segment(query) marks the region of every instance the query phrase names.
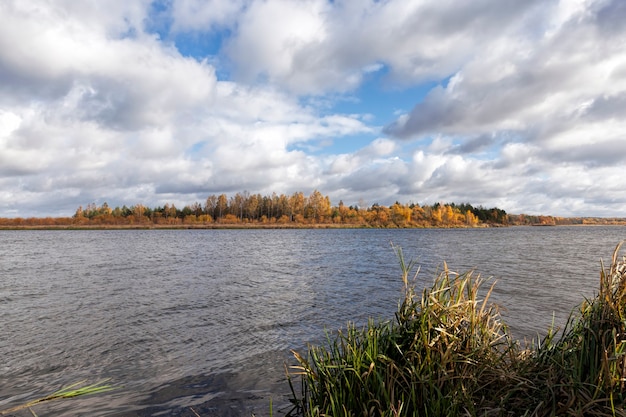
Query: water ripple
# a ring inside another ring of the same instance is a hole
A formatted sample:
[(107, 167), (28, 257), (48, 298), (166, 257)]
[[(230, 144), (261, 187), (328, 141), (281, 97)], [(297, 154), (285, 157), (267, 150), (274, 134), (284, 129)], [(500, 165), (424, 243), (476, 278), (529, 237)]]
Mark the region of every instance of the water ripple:
[(417, 257), (422, 265), (418, 286), (428, 286), (445, 260), (454, 271), (472, 270), (498, 281), (492, 298), (505, 307), (504, 315), (517, 337), (528, 337), (545, 332), (553, 317), (561, 325), (573, 307), (596, 289), (600, 257), (608, 260), (617, 241), (626, 237), (625, 227), (561, 227), (454, 230), (252, 230), (92, 231), (0, 231), (0, 314), (4, 336), (0, 340), (0, 409), (82, 379), (110, 378), (125, 389), (68, 404), (53, 405), (41, 415), (145, 415), (193, 405), (209, 414), (234, 415), (266, 415), (270, 395), (278, 405), (287, 390), (282, 363), (289, 358), (289, 349), (304, 349), (308, 343), (323, 343), (326, 333), (345, 326), (348, 321), (364, 324), (368, 318), (391, 319), (401, 295), (398, 265), (389, 242), (402, 246), (407, 257)]

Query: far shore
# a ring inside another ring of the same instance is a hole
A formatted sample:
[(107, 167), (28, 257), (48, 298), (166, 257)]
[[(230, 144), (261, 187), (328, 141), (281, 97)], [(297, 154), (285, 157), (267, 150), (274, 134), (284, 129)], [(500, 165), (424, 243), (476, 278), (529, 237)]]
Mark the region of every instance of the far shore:
[(330, 223), (310, 224), (293, 223), (289, 224), (267, 224), (251, 223), (231, 224), (221, 223), (199, 224), (135, 224), (119, 225), (95, 224), (83, 225), (79, 224), (71, 225), (0, 225), (0, 230), (208, 230), (219, 229), (223, 230), (234, 229), (240, 230), (249, 229), (470, 229), (512, 227), (548, 227), (571, 226), (583, 227), (612, 226), (626, 226), (626, 220), (601, 223), (541, 224), (521, 225), (481, 224), (473, 226), (457, 225), (417, 226), (395, 227), (376, 227), (364, 224), (334, 224)]

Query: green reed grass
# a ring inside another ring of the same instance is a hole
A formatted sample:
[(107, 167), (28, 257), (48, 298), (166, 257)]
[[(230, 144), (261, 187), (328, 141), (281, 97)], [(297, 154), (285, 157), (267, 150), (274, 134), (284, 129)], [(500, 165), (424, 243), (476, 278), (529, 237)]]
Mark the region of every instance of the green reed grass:
[[(551, 328), (545, 337), (530, 346), (522, 346), (511, 338), (508, 328), (502, 321), (497, 306), (489, 301), (493, 285), (483, 289), (485, 281), (471, 271), (461, 274), (450, 272), (446, 265), (433, 284), (418, 295), (415, 289), (416, 272), (410, 280), (416, 262), (406, 262), (400, 248), (394, 248), (400, 262), (404, 293), (393, 321), (378, 323), (371, 321), (362, 329), (351, 324), (334, 335), (328, 334), (325, 345), (310, 346), (306, 355), (293, 352), (298, 363), (288, 374), (294, 408), (289, 414), (308, 416), (443, 416), (458, 415), (481, 416), (623, 415), (626, 395), (626, 258), (618, 259), (621, 242), (615, 250), (610, 269), (601, 268), (599, 293), (573, 313), (562, 333)], [(295, 394), (294, 377), (301, 379), (301, 394)]]
[(536, 354), (535, 370), (542, 378), (535, 383), (545, 386), (545, 391), (550, 393), (548, 400), (552, 402), (554, 413), (567, 412), (571, 414), (586, 415), (615, 415), (626, 416), (624, 405), (626, 398), (626, 257), (619, 258), (619, 251), (624, 242), (620, 242), (615, 249), (610, 267), (601, 266), (599, 291), (595, 298), (583, 302), (577, 311), (572, 312), (560, 339), (550, 334)]
[(28, 409), (34, 415), (36, 415), (32, 409), (34, 406), (55, 400), (71, 398), (105, 392), (117, 389), (118, 388), (107, 384), (108, 380), (104, 380), (94, 384), (84, 385), (86, 381), (81, 381), (70, 385), (43, 397), (38, 398), (17, 406), (4, 410), (0, 410), (0, 415), (6, 415), (18, 411)]

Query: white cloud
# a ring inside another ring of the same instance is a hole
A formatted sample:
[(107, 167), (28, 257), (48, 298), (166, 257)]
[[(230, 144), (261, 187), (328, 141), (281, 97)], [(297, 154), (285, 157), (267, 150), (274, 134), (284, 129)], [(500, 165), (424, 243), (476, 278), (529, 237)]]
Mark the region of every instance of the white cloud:
[[(1, 95), (0, 100), (0, 175), (5, 178), (19, 176), (20, 180), (12, 183), (13, 197), (11, 207), (32, 207), (30, 211), (67, 212), (68, 206), (52, 208), (46, 197), (65, 205), (67, 200), (52, 198), (52, 194), (63, 192), (76, 196), (71, 205), (88, 203), (77, 199), (119, 199), (137, 194), (137, 198), (150, 198), (154, 204), (163, 203), (166, 197), (158, 195), (193, 198), (209, 191), (252, 189), (270, 190), (277, 185), (289, 190), (316, 182), (318, 173), (315, 162), (300, 151), (288, 149), (291, 144), (371, 130), (357, 116), (329, 115), (318, 117), (315, 110), (299, 104), (297, 99), (269, 86), (247, 86), (227, 81), (218, 81), (211, 64), (183, 57), (170, 45), (161, 43), (156, 36), (144, 33), (141, 25), (148, 12), (148, 2), (126, 7), (120, 1), (102, 10), (98, 4), (6, 2), (0, 5), (0, 13), (8, 24), (0, 28)], [(15, 38), (24, 39), (22, 44), (14, 45)], [(133, 204), (135, 199), (130, 198), (122, 204)]]
[[(355, 171), (357, 171), (368, 165), (373, 166), (382, 164), (386, 164), (396, 159), (393, 153), (397, 148), (395, 142), (385, 138), (378, 138), (365, 147), (352, 154), (342, 154), (330, 157), (325, 163), (328, 167), (325, 173), (333, 177), (337, 180), (336, 176), (346, 175), (350, 175)], [(372, 179), (363, 178), (364, 181), (369, 181)]]
[(20, 125), (22, 120), (20, 116), (10, 111), (0, 110), (0, 139), (4, 139), (10, 136)]
[(266, 77), (271, 81), (283, 82), (297, 92), (308, 90), (320, 81), (317, 69), (324, 65), (320, 60), (320, 56), (314, 53), (306, 53), (308, 49), (324, 43), (328, 35), (325, 26), (324, 16), (330, 12), (329, 7), (325, 1), (311, 0), (296, 2), (285, 0), (272, 0), (265, 2), (254, 2), (246, 10), (239, 22), (238, 33), (231, 41), (228, 47), (228, 53), (237, 66), (237, 70), (243, 78), (249, 80), (258, 77)]
[(376, 156), (384, 156), (392, 154), (397, 148), (396, 143), (386, 138), (378, 138), (361, 151), (358, 153), (362, 153), (366, 155), (369, 154)]
[(520, 39), (520, 32), (511, 37), (505, 36), (491, 43), (488, 48), (480, 51), (458, 71), (446, 88), (437, 88), (431, 91), (424, 101), (416, 106), (411, 113), (388, 128), (388, 132), (403, 137), (417, 136), (437, 132), (461, 135), (478, 134), (495, 130), (524, 130), (561, 123), (578, 124), (572, 117), (580, 106), (602, 97), (626, 90), (626, 77), (615, 77), (615, 70), (623, 64), (626, 54), (620, 46), (625, 38), (623, 32), (607, 42), (600, 33), (595, 19), (572, 12), (566, 14), (573, 19), (551, 25), (552, 30), (539, 39), (527, 36)]
[[(0, 202), (0, 214), (71, 214), (78, 205), (105, 199), (111, 204), (184, 204), (204, 199), (208, 193), (247, 191), (263, 193), (309, 191), (314, 188), (352, 205), (363, 199), (370, 203), (457, 201), (484, 205), (507, 204), (506, 210), (551, 214), (620, 214), (624, 207), (626, 178), (619, 174), (626, 160), (626, 54), (625, 3), (620, 1), (477, 1), (460, 4), (452, 1), (346, 1), (308, 0), (224, 1), (174, 0), (157, 16), (150, 1), (6, 1), (0, 3)], [(375, 125), (376, 95), (368, 96), (367, 112), (348, 114), (335, 111), (348, 94), (360, 101), (367, 82), (381, 82), (376, 91), (418, 86), (426, 80), (438, 84), (381, 134)], [(180, 33), (220, 38), (224, 43), (218, 54), (203, 60), (182, 56), (171, 41)], [(153, 34), (154, 18), (169, 22), (170, 33)], [(333, 143), (347, 146), (358, 136), (351, 151), (334, 152)]]
[[(488, 195), (490, 186), (502, 196), (508, 193), (499, 186), (503, 180), (517, 184), (506, 199), (513, 209), (537, 212), (548, 209), (554, 213), (571, 214), (582, 211), (605, 214), (611, 211), (604, 204), (614, 204), (613, 214), (621, 211), (615, 203), (625, 198), (622, 192), (616, 190), (626, 185), (624, 178), (608, 173), (619, 171), (625, 162), (626, 125), (622, 124), (623, 110), (621, 104), (626, 93), (626, 77), (623, 70), (626, 53), (621, 46), (626, 40), (626, 30), (609, 22), (626, 15), (626, 8), (619, 2), (587, 2), (563, 2), (545, 14), (545, 26), (522, 26), (520, 30), (507, 33), (475, 50), (475, 55), (461, 66), (446, 86), (433, 89), (409, 114), (404, 115), (386, 129), (387, 133), (407, 140), (424, 138), (443, 134), (464, 144), (452, 149), (470, 159), (482, 156), (475, 151), (490, 151), (493, 162), (477, 168), (487, 170), (475, 179), (476, 185), (470, 188), (479, 196)], [(463, 181), (449, 169), (439, 170), (439, 183), (461, 196)], [(603, 199), (597, 184), (609, 184), (618, 198), (614, 200)], [(439, 138), (432, 143), (444, 146), (431, 147), (432, 152), (442, 151), (447, 146)]]
[(502, 1), (497, 3), (481, 1), (460, 5), (456, 2), (441, 1), (409, 2), (398, 0), (383, 2), (370, 1), (330, 3), (324, 0), (310, 0), (299, 2), (280, 0), (255, 2), (246, 9), (230, 42), (227, 52), (245, 78), (263, 77), (299, 93), (320, 94), (331, 91), (348, 91), (357, 87), (367, 73), (386, 65), (390, 71), (389, 79), (402, 85), (429, 80), (438, 80), (455, 72), (478, 49), (495, 37), (515, 30), (529, 11), (533, 11), (539, 2)]
[(19, 79), (29, 80), (57, 80), (74, 72), (92, 71), (104, 65), (113, 65), (120, 57), (115, 54), (102, 56), (104, 44), (113, 41), (122, 41), (129, 35), (142, 35), (138, 31), (147, 1), (129, 2), (124, 1), (96, 2), (83, 2), (61, 1), (53, 2), (15, 1), (7, 0), (0, 5), (0, 13), (4, 18), (0, 33), (1, 58), (7, 73)]

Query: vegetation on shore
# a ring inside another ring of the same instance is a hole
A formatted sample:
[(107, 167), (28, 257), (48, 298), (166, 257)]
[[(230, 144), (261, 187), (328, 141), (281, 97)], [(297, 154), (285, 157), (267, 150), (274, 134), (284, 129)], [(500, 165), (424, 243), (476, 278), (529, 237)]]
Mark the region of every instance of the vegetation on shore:
[[(587, 300), (571, 316), (563, 331), (550, 330), (546, 336), (526, 347), (513, 340), (495, 305), (489, 302), (492, 287), (483, 290), (484, 280), (470, 272), (455, 275), (445, 267), (432, 286), (417, 296), (414, 279), (408, 280), (416, 263), (404, 261), (401, 250), (396, 248), (400, 261), (405, 292), (393, 322), (371, 323), (360, 330), (353, 325), (333, 336), (329, 335), (326, 345), (310, 347), (305, 355), (293, 352), (298, 363), (288, 375), (293, 394), (291, 415), (312, 416), (552, 416), (571, 415), (626, 416), (624, 405), (626, 398), (626, 259), (618, 256), (622, 242), (616, 247), (610, 268), (601, 265), (599, 293), (593, 299)], [(294, 387), (295, 377), (301, 378), (300, 394)]]
[(106, 202), (101, 205), (91, 204), (78, 208), (72, 217), (36, 219), (0, 219), (0, 226), (70, 226), (74, 227), (103, 226), (219, 227), (311, 227), (315, 226), (338, 227), (447, 227), (476, 226), (484, 224), (508, 224), (506, 211), (496, 208), (473, 207), (469, 204), (443, 204), (425, 205), (396, 203), (390, 206), (375, 204), (369, 207), (347, 206), (341, 201), (335, 206), (331, 204), (330, 198), (315, 190), (308, 197), (299, 191), (290, 196), (273, 194), (269, 197), (258, 194), (238, 193), (229, 198), (225, 194), (209, 196), (203, 204), (197, 202), (179, 209), (173, 204), (152, 208), (140, 204), (111, 208)]
[(359, 206), (347, 206), (341, 201), (336, 205), (332, 205), (329, 197), (316, 190), (306, 197), (301, 191), (288, 196), (273, 194), (268, 196), (246, 193), (237, 193), (229, 198), (225, 194), (209, 196), (203, 204), (197, 202), (179, 209), (173, 204), (152, 208), (140, 204), (112, 208), (106, 202), (99, 205), (93, 203), (79, 207), (72, 217), (20, 218), (0, 218), (0, 228), (159, 228), (206, 228), (229, 227), (235, 228), (248, 227), (275, 228), (322, 227), (374, 227), (397, 228), (434, 227), (469, 227), (513, 225), (607, 224), (626, 224), (626, 219), (563, 218), (548, 216), (510, 215), (500, 208), (475, 207), (468, 203), (404, 204), (397, 202), (389, 206), (374, 204), (368, 207), (363, 204)]

